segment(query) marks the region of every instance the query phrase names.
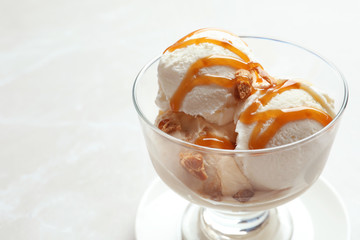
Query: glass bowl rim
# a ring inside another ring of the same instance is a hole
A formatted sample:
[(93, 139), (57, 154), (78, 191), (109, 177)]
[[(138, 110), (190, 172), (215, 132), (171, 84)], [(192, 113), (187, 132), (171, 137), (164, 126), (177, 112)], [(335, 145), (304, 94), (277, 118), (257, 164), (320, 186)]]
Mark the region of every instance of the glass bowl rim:
[(145, 123), (153, 130), (157, 133), (163, 136), (171, 141), (181, 145), (201, 151), (216, 154), (262, 154), (290, 149), (302, 145), (323, 134), (333, 127), (340, 117), (344, 111), (347, 105), (348, 101), (349, 93), (348, 86), (346, 80), (344, 76), (341, 72), (334, 64), (317, 53), (316, 52), (292, 42), (278, 39), (260, 36), (240, 35), (239, 37), (243, 39), (257, 39), (270, 41), (277, 42), (293, 46), (305, 51), (315, 56), (321, 60), (325, 63), (337, 73), (342, 81), (344, 90), (344, 94), (342, 103), (340, 108), (336, 115), (330, 123), (319, 131), (307, 137), (297, 141), (290, 143), (278, 146), (268, 148), (256, 149), (247, 149), (239, 150), (235, 149), (233, 150), (213, 148), (202, 146), (187, 142), (183, 140), (174, 137), (164, 132), (159, 129), (152, 123), (147, 118), (139, 108), (137, 98), (136, 91), (138, 84), (139, 80), (149, 67), (153, 65), (157, 61), (161, 58), (161, 54), (156, 57), (146, 64), (140, 71), (137, 75), (133, 84), (132, 93), (132, 97), (133, 103), (138, 114)]

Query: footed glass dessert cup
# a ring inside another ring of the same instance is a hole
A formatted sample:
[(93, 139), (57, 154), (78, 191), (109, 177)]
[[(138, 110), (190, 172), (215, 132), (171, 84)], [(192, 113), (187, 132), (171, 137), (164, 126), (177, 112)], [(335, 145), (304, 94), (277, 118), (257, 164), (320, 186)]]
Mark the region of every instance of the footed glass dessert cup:
[[(315, 134), (299, 141), (277, 147), (253, 150), (225, 150), (198, 146), (173, 137), (161, 131), (154, 125), (155, 119), (159, 112), (155, 102), (158, 90), (157, 75), (157, 68), (159, 57), (153, 60), (142, 69), (136, 78), (133, 89), (133, 101), (139, 117), (149, 154), (157, 174), (171, 189), (190, 202), (183, 216), (181, 231), (183, 239), (291, 239), (293, 228), (291, 217), (286, 211), (277, 207), (290, 201), (302, 194), (316, 182), (324, 168), (338, 128), (341, 116), (347, 104), (348, 94), (347, 85), (343, 76), (333, 65), (317, 54), (293, 43), (268, 38), (243, 36), (248, 45), (253, 49), (263, 66), (268, 72), (282, 78), (299, 78), (310, 82), (318, 89), (330, 96), (334, 101), (336, 115), (328, 125)], [(207, 177), (203, 177), (201, 171), (196, 173), (197, 164), (203, 160), (212, 166), (205, 164), (204, 168), (210, 173)], [(235, 192), (230, 190), (239, 185), (239, 191)]]

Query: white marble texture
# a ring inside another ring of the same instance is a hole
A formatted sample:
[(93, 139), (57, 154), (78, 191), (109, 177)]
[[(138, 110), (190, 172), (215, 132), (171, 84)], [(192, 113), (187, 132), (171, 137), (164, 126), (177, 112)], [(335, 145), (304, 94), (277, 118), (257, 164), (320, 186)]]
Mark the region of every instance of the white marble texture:
[(142, 193), (154, 176), (131, 99), (131, 87), (136, 74), (144, 64), (184, 34), (201, 27), (219, 27), (244, 35), (258, 35), (274, 37), (297, 42), (324, 55), (339, 67), (347, 78), (351, 89), (349, 106), (342, 120), (342, 125), (323, 176), (333, 185), (342, 196), (350, 215), (353, 239), (360, 239), (360, 186), (358, 174), (360, 170), (359, 153), (359, 111), (360, 97), (356, 92), (360, 87), (358, 70), (360, 61), (359, 49), (360, 37), (360, 2), (355, 0), (333, 1), (249, 1), (227, 0), (196, 1), (186, 0), (175, 3), (163, 0), (146, 1), (112, 0), (53, 0), (14, 0), (0, 1), (0, 239), (134, 239), (134, 222), (136, 209)]

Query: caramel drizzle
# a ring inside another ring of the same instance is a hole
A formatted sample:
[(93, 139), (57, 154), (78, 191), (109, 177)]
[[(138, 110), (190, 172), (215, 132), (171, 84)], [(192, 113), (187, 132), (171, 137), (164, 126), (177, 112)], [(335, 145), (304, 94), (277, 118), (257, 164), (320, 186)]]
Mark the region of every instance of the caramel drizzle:
[(206, 135), (203, 135), (196, 139), (195, 144), (202, 146), (213, 148), (228, 149), (232, 149), (232, 151), (235, 147), (235, 146), (232, 142), (225, 138), (214, 135), (210, 133), (206, 133)]
[[(292, 89), (302, 89), (306, 91), (314, 97), (307, 89), (302, 87), (302, 84), (289, 80), (287, 80), (271, 88), (269, 88), (263, 96), (255, 101), (240, 115), (239, 120), (245, 124), (251, 124), (257, 122), (250, 137), (249, 144), (249, 149), (257, 149), (264, 148), (266, 145), (281, 127), (290, 122), (305, 119), (312, 119), (325, 126), (331, 122), (332, 118), (328, 114), (321, 110), (310, 107), (300, 107), (285, 109), (279, 109), (269, 110), (262, 112), (257, 112), (260, 106), (264, 106), (275, 96), (285, 91)], [(262, 133), (261, 131), (265, 123), (272, 118), (273, 122)]]
[(246, 63), (239, 59), (234, 57), (226, 56), (217, 56), (213, 55), (213, 56), (206, 57), (198, 60), (189, 68), (184, 78), (170, 100), (170, 106), (173, 111), (177, 112), (180, 108), (183, 101), (187, 93), (191, 91), (195, 87), (201, 85), (206, 85), (215, 84), (222, 87), (227, 88), (232, 88), (235, 84), (235, 80), (231, 78), (216, 76), (208, 74), (199, 75), (199, 70), (205, 67), (218, 66), (227, 66), (231, 67), (235, 69), (241, 69), (252, 70), (257, 68), (261, 65), (252, 62)]
[(176, 43), (168, 48), (167, 51), (171, 52), (179, 48), (183, 48), (193, 44), (207, 43), (211, 43), (220, 46), (229, 50), (238, 56), (246, 62), (250, 62), (250, 60), (248, 56), (243, 52), (234, 46), (231, 42), (231, 41), (225, 39), (221, 40), (214, 39), (206, 37), (202, 37), (204, 38), (198, 38), (192, 39), (182, 42)]
[[(175, 46), (175, 45), (179, 45), (180, 43), (185, 41), (185, 39), (189, 38), (196, 34), (207, 31), (212, 31), (210, 30), (217, 31), (218, 31), (226, 33), (236, 37), (238, 37), (238, 36), (234, 34), (227, 31), (221, 29), (211, 28), (202, 28), (204, 29), (199, 29), (192, 32), (191, 33), (186, 35), (180, 39), (171, 46), (167, 48), (164, 52), (164, 53)], [(247, 45), (248, 44), (241, 39), (240, 40), (247, 46)], [(175, 50), (175, 49), (176, 48), (172, 49)]]
[[(220, 66), (228, 66), (237, 69), (243, 69), (255, 72), (256, 78), (256, 82), (266, 81), (270, 83), (270, 87), (266, 90), (260, 89), (256, 89), (256, 91), (266, 92), (263, 96), (255, 101), (240, 115), (239, 120), (245, 124), (251, 124), (257, 122), (250, 138), (249, 145), (249, 149), (255, 149), (264, 148), (270, 140), (282, 126), (292, 121), (307, 119), (313, 119), (325, 126), (333, 119), (328, 114), (323, 111), (309, 107), (300, 107), (288, 109), (278, 109), (261, 112), (257, 112), (260, 106), (264, 106), (275, 96), (287, 90), (300, 88), (307, 92), (317, 101), (319, 97), (300, 83), (288, 80), (281, 83), (276, 84), (271, 81), (271, 77), (264, 71), (262, 66), (258, 63), (251, 62), (247, 55), (233, 45), (231, 41), (225, 40), (214, 39), (206, 37), (187, 40), (186, 39), (198, 33), (212, 29), (200, 29), (185, 36), (164, 51), (172, 52), (177, 49), (186, 47), (192, 44), (198, 44), (206, 42), (218, 45), (231, 51), (242, 59), (228, 56), (211, 56), (200, 59), (191, 65), (179, 86), (170, 100), (170, 106), (173, 111), (178, 112), (185, 97), (195, 86), (214, 84), (226, 88), (232, 88), (236, 83), (234, 79), (206, 74), (200, 75), (199, 72), (203, 67)], [(214, 135), (208, 136), (200, 136), (194, 143), (203, 146), (227, 149), (234, 149), (235, 145), (228, 140)], [(265, 123), (270, 119), (274, 119), (268, 128), (262, 132), (261, 131)], [(219, 31), (228, 32), (221, 30), (213, 29)], [(321, 103), (324, 108), (328, 108)]]
[(232, 35), (238, 37), (238, 36), (223, 30), (206, 28), (195, 31), (183, 37), (174, 44), (166, 49), (164, 52), (171, 52), (177, 49), (186, 47), (192, 44), (198, 44), (206, 42), (214, 44), (225, 48), (231, 51), (241, 58), (241, 59), (228, 56), (214, 56), (206, 57), (195, 62), (189, 69), (180, 85), (170, 100), (170, 106), (173, 111), (179, 111), (183, 100), (188, 92), (190, 92), (195, 86), (215, 84), (229, 89), (235, 85), (234, 79), (210, 75), (208, 74), (200, 75), (198, 74), (201, 68), (215, 66), (229, 66), (235, 69), (243, 69), (255, 71), (257, 77), (256, 82), (266, 81), (269, 82), (270, 80), (268, 75), (263, 71), (263, 67), (258, 63), (252, 63), (246, 54), (232, 44), (232, 42), (224, 39), (220, 40), (207, 37), (185, 40), (198, 33), (211, 30), (221, 31)]

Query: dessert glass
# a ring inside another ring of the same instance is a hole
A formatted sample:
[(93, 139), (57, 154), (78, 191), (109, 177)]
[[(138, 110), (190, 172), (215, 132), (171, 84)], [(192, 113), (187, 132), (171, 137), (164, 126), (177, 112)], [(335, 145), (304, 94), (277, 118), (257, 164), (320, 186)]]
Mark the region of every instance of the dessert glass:
[[(157, 68), (159, 57), (147, 64), (140, 72), (136, 78), (133, 89), (133, 101), (138, 114), (150, 157), (157, 174), (171, 189), (190, 202), (183, 216), (181, 231), (183, 239), (291, 239), (293, 228), (291, 217), (284, 209), (277, 207), (294, 199), (307, 190), (319, 177), (325, 165), (340, 122), (340, 118), (347, 104), (348, 96), (348, 90), (346, 82), (343, 76), (336, 67), (317, 54), (298, 45), (279, 40), (260, 37), (242, 36), (257, 57), (266, 71), (274, 77), (299, 78), (310, 82), (317, 88), (328, 94), (334, 101), (335, 115), (332, 122), (315, 134), (299, 141), (277, 147), (254, 150), (228, 150), (209, 148), (195, 145), (173, 137), (159, 130), (154, 124), (158, 111), (155, 101), (158, 89), (157, 78)], [(180, 164), (180, 155), (185, 154), (199, 154), (208, 161), (218, 162), (231, 160), (241, 168), (247, 166), (245, 174), (253, 188), (253, 196), (234, 198), (234, 196), (224, 194), (216, 195), (216, 188), (227, 188), (219, 183), (205, 183), (192, 175)], [(288, 166), (286, 172), (283, 166)]]

